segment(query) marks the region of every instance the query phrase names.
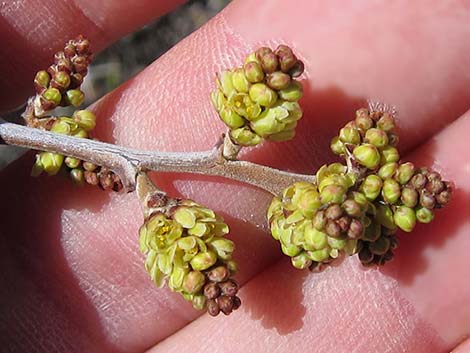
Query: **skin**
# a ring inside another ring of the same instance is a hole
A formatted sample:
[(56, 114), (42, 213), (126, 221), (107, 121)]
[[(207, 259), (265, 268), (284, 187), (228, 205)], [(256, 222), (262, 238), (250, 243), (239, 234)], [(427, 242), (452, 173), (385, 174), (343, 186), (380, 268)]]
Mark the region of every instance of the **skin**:
[[(195, 311), (178, 295), (165, 288), (155, 289), (143, 267), (143, 257), (138, 250), (137, 232), (143, 218), (135, 195), (106, 194), (94, 188), (78, 189), (59, 177), (29, 178), (34, 155), (30, 153), (0, 173), (2, 186), (0, 253), (0, 347), (10, 352), (138, 352), (149, 349), (154, 352), (288, 352), (295, 346), (297, 351), (424, 352), (448, 352), (470, 336), (470, 262), (467, 251), (470, 245), (470, 166), (467, 134), (470, 128), (470, 74), (470, 30), (468, 1), (429, 5), (427, 1), (365, 2), (317, 2), (302, 0), (289, 8), (289, 2), (277, 0), (251, 1), (236, 1), (203, 28), (187, 38), (137, 76), (101, 100), (93, 108), (99, 118), (96, 137), (131, 147), (175, 151), (208, 149), (224, 129), (211, 106), (207, 95), (214, 86), (214, 72), (241, 64), (243, 57), (259, 45), (275, 46), (282, 41), (292, 46), (306, 64), (303, 105), (305, 113), (294, 141), (267, 145), (243, 153), (243, 158), (298, 172), (310, 173), (333, 158), (328, 149), (329, 140), (369, 97), (395, 104), (400, 114), (398, 118), (401, 154), (418, 165), (428, 165), (456, 184), (456, 193), (450, 205), (438, 212), (432, 225), (419, 225), (412, 234), (400, 234), (400, 247), (393, 262), (380, 269), (363, 269), (355, 257), (319, 275), (293, 269), (266, 231), (264, 211), (271, 198), (265, 192), (223, 179), (183, 175), (156, 175), (154, 180), (174, 197), (183, 195), (206, 205), (225, 216), (237, 245), (242, 307), (229, 317), (212, 318)], [(0, 55), (1, 107), (6, 110), (26, 99), (34, 71), (47, 65), (52, 54), (69, 38), (83, 32), (98, 50), (176, 5), (166, 1), (135, 0), (131, 9), (123, 8), (118, 1), (64, 0), (46, 3), (36, 0), (22, 1), (0, 8), (0, 42), (11, 50)], [(455, 352), (470, 352), (469, 343), (462, 343)]]

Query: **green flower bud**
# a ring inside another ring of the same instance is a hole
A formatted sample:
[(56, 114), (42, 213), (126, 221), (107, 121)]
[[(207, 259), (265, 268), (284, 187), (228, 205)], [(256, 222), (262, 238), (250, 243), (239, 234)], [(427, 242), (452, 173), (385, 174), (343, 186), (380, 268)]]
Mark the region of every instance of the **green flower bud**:
[(329, 250), (328, 248), (324, 248), (320, 250), (308, 251), (307, 252), (308, 256), (314, 261), (318, 262), (322, 262), (329, 259)]
[(340, 130), (339, 135), (339, 139), (344, 143), (352, 144), (356, 145), (360, 143), (361, 141), (361, 137), (357, 128), (353, 126), (349, 125), (347, 125)]
[(174, 220), (178, 222), (181, 226), (185, 228), (190, 229), (194, 227), (196, 223), (196, 215), (194, 210), (188, 207), (180, 207), (174, 212), (173, 216)]
[(38, 160), (39, 158), (38, 164), (40, 164), (41, 165), (43, 170), (45, 171), (50, 175), (55, 175), (60, 169), (62, 165), (64, 160), (64, 156), (59, 154), (47, 152), (40, 152)]
[(398, 164), (395, 162), (390, 162), (392, 163), (387, 163), (385, 164), (379, 169), (378, 174), (382, 179), (387, 179), (393, 177), (395, 173), (398, 168)]
[(223, 71), (220, 75), (218, 82), (220, 88), (226, 97), (230, 97), (233, 93), (237, 93), (233, 85), (233, 83), (232, 79), (233, 73), (229, 71)]
[(280, 71), (276, 71), (271, 74), (268, 75), (266, 79), (266, 84), (271, 88), (275, 90), (281, 90), (286, 89), (289, 85), (291, 81), (291, 77), (287, 74)]
[(291, 258), (291, 261), (294, 267), (300, 269), (305, 269), (309, 267), (312, 263), (312, 260), (311, 260), (306, 252), (302, 252), (296, 256)]
[(55, 88), (49, 88), (43, 92), (42, 95), (48, 102), (50, 102), (56, 106), (61, 103), (62, 97), (62, 96), (59, 90)]
[(234, 142), (240, 145), (245, 146), (253, 146), (258, 144), (262, 142), (262, 138), (251, 130), (249, 127), (246, 126), (233, 130), (230, 131), (230, 136)]
[(401, 189), (399, 184), (393, 179), (386, 179), (383, 184), (382, 192), (382, 196), (385, 202), (392, 204), (394, 204), (400, 197), (401, 193)]
[[(183, 288), (183, 282), (185, 277), (189, 272), (189, 270), (185, 268), (178, 266), (174, 266), (173, 270), (170, 276), (168, 284), (171, 289), (175, 291), (182, 290), (186, 290), (184, 289)], [(191, 284), (191, 279), (188, 279), (188, 286), (192, 285), (194, 282), (194, 280)], [(193, 274), (193, 278), (197, 276), (194, 276)]]
[(388, 143), (388, 138), (387, 133), (382, 130), (374, 128), (370, 128), (372, 129), (367, 130), (365, 136), (365, 142), (367, 142), (375, 146), (380, 148), (386, 146)]
[(232, 82), (233, 86), (238, 92), (247, 93), (248, 93), (249, 90), (251, 85), (247, 78), (246, 77), (243, 69), (239, 68), (234, 70), (232, 76)]
[(79, 185), (83, 184), (85, 180), (84, 178), (84, 174), (83, 170), (79, 169), (72, 169), (70, 172), (70, 174), (71, 178), (74, 183)]
[(210, 243), (211, 248), (217, 253), (218, 257), (224, 260), (227, 260), (231, 258), (232, 254), (235, 249), (235, 245), (234, 242), (228, 239), (222, 238), (214, 238)]
[(401, 184), (403, 185), (409, 182), (412, 177), (414, 173), (415, 169), (414, 164), (410, 162), (406, 162), (408, 163), (404, 163), (400, 164), (397, 170), (395, 175), (395, 179)]
[(72, 128), (70, 124), (65, 121), (61, 120), (63, 119), (59, 119), (57, 120), (56, 120), (50, 130), (52, 132), (60, 134), (69, 135), (71, 134), (72, 130)]
[(59, 71), (54, 74), (52, 83), (50, 84), (52, 85), (60, 90), (65, 90), (70, 85), (71, 81), (70, 77), (66, 72), (62, 71)]
[(74, 120), (78, 125), (80, 127), (86, 131), (90, 131), (94, 129), (96, 125), (96, 117), (94, 113), (88, 110), (79, 110), (74, 112), (72, 116)]
[[(317, 250), (326, 247), (328, 240), (327, 234), (318, 229), (314, 227), (306, 227), (304, 237), (305, 244), (307, 250)], [(326, 220), (325, 218), (325, 222), (326, 224)]]
[(219, 116), (221, 119), (229, 128), (234, 129), (239, 128), (245, 125), (245, 120), (238, 114), (227, 106), (224, 106), (219, 112)]
[(277, 96), (276, 92), (263, 83), (256, 83), (251, 86), (249, 90), (249, 95), (252, 101), (266, 107), (270, 107), (277, 101)]
[(390, 114), (386, 113), (385, 112), (379, 120), (378, 119), (377, 126), (378, 128), (386, 132), (391, 132), (395, 127), (395, 123), (394, 119)]
[(203, 252), (199, 253), (191, 259), (190, 263), (193, 269), (197, 271), (203, 271), (209, 268), (216, 263), (217, 259), (217, 255), (212, 251), (206, 251), (208, 252)]
[(342, 203), (345, 199), (346, 195), (345, 190), (346, 192), (345, 188), (339, 185), (328, 185), (323, 188), (323, 189), (320, 194), (320, 199), (323, 204), (336, 203)]
[(417, 205), (419, 199), (419, 195), (417, 191), (413, 188), (409, 187), (404, 187), (401, 191), (401, 200), (404, 205), (408, 207), (413, 208)]
[(72, 136), (82, 138), (87, 138), (88, 136), (87, 132), (83, 129), (80, 128), (76, 130), (72, 135)]
[(381, 178), (376, 175), (372, 174), (369, 174), (364, 180), (360, 186), (360, 190), (368, 200), (372, 201), (376, 199), (380, 193), (383, 183)]
[(77, 89), (74, 89), (66, 91), (65, 97), (66, 101), (72, 105), (72, 106), (76, 107), (80, 106), (83, 102), (85, 97), (84, 98), (84, 94), (81, 90)]
[(293, 257), (299, 254), (301, 250), (302, 249), (298, 246), (293, 244), (287, 245), (281, 243), (281, 249), (284, 254), (288, 256)]
[(76, 168), (80, 165), (81, 161), (79, 159), (67, 156), (64, 161), (67, 166), (68, 167), (72, 169)]
[(249, 82), (254, 83), (258, 83), (263, 81), (264, 77), (264, 73), (261, 66), (258, 62), (252, 61), (245, 63), (244, 68), (244, 72), (246, 77)]
[(419, 222), (424, 223), (429, 223), (433, 220), (434, 216), (434, 214), (432, 210), (422, 207), (421, 207), (416, 210), (416, 217)]
[(394, 220), (396, 225), (401, 229), (406, 232), (411, 232), (413, 229), (416, 223), (416, 218), (415, 211), (411, 208), (404, 206), (398, 206), (395, 211), (394, 214)]
[(223, 93), (220, 89), (215, 89), (217, 90), (212, 91), (210, 96), (213, 105), (217, 111), (218, 113), (223, 108), (226, 102), (226, 98)]
[(279, 91), (279, 97), (284, 100), (293, 102), (297, 101), (302, 97), (303, 93), (303, 89), (301, 83), (297, 81), (293, 80), (288, 86), (288, 87)]
[(376, 147), (370, 144), (362, 144), (354, 148), (353, 154), (357, 162), (362, 165), (369, 169), (374, 169), (378, 167), (380, 163), (380, 156), (379, 152)]
[(376, 221), (381, 225), (389, 229), (396, 229), (396, 225), (395, 225), (393, 212), (389, 206), (379, 203), (376, 208)]
[(363, 108), (356, 111), (356, 115), (355, 122), (357, 127), (362, 130), (365, 131), (373, 127), (373, 120), (370, 118), (368, 109)]
[(398, 151), (395, 147), (389, 146), (385, 146), (381, 151), (381, 164), (383, 165), (387, 163), (391, 163), (396, 162), (400, 159), (400, 156)]
[(291, 187), (294, 191), (291, 201), (293, 206), (300, 211), (303, 216), (308, 217), (312, 217), (321, 204), (318, 192), (314, 184), (304, 183), (309, 185), (306, 185), (300, 183), (294, 183)]
[(285, 125), (281, 120), (288, 117), (289, 113), (287, 110), (279, 106), (269, 109), (267, 109), (261, 114), (259, 118), (249, 124), (252, 130), (262, 137), (266, 137), (269, 135), (278, 133), (282, 131)]
[(254, 62), (260, 65), (261, 65), (257, 57), (256, 52), (252, 53), (251, 53), (246, 57), (245, 62), (245, 64), (252, 62)]
[(345, 153), (345, 147), (343, 143), (339, 138), (338, 136), (337, 136), (332, 139), (330, 144), (330, 148), (334, 154), (339, 155), (341, 155)]
[(48, 87), (50, 81), (50, 77), (47, 71), (43, 70), (37, 72), (34, 81), (35, 85), (40, 88), (44, 89)]
[(206, 299), (204, 295), (194, 295), (191, 301), (192, 301), (192, 305), (194, 309), (199, 310), (203, 310), (205, 307), (206, 303)]
[(194, 294), (199, 292), (201, 290), (205, 283), (205, 275), (198, 271), (190, 271), (184, 278), (183, 282), (182, 287), (184, 291), (190, 294)]

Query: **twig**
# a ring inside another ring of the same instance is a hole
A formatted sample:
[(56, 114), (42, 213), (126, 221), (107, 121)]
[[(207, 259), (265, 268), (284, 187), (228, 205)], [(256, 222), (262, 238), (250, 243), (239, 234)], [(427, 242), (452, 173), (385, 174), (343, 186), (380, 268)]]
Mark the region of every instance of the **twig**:
[(143, 151), (97, 141), (63, 135), (10, 123), (0, 120), (0, 137), (5, 143), (37, 150), (53, 152), (73, 157), (105, 167), (113, 171), (120, 177), (126, 191), (134, 191), (136, 184), (136, 176), (139, 171), (178, 172), (220, 176), (256, 186), (276, 195), (284, 188), (296, 181), (315, 181), (315, 176), (287, 172), (250, 162), (235, 160), (227, 160), (223, 158), (219, 146), (211, 150), (200, 152), (171, 152)]

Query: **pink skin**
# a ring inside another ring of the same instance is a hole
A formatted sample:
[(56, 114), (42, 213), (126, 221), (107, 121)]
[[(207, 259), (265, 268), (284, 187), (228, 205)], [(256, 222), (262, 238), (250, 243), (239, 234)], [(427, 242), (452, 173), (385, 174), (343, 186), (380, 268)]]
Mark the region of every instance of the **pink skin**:
[[(306, 64), (304, 115), (294, 142), (270, 144), (245, 152), (244, 158), (301, 172), (311, 172), (332, 158), (328, 150), (329, 137), (370, 97), (397, 104), (402, 152), (423, 144), (408, 158), (420, 165), (431, 165), (456, 183), (458, 194), (449, 207), (439, 212), (432, 225), (420, 225), (412, 235), (402, 235), (396, 261), (382, 269), (364, 270), (351, 258), (339, 267), (317, 275), (294, 270), (280, 254), (277, 244), (265, 232), (264, 210), (271, 197), (264, 192), (225, 180), (188, 175), (159, 175), (155, 180), (172, 194), (192, 198), (222, 213), (230, 224), (240, 264), (239, 280), (247, 285), (241, 291), (243, 307), (229, 317), (214, 319), (204, 315), (183, 329), (180, 329), (199, 316), (183, 299), (164, 288), (156, 289), (146, 275), (137, 246), (137, 230), (143, 219), (134, 195), (109, 195), (94, 189), (78, 190), (60, 178), (29, 178), (32, 154), (8, 168), (0, 177), (7, 188), (2, 189), (0, 253), (2, 273), (0, 327), (0, 342), (21, 351), (136, 351), (142, 350), (170, 337), (155, 347), (155, 351), (284, 352), (293, 348), (314, 351), (391, 351), (448, 351), (470, 334), (469, 260), (465, 252), (470, 245), (468, 224), (470, 183), (466, 132), (470, 127), (470, 118), (457, 118), (468, 109), (469, 87), (470, 28), (461, 3), (445, 8), (430, 7), (426, 1), (373, 5), (298, 1), (291, 11), (287, 1), (234, 2), (226, 11), (141, 73), (94, 106), (99, 118), (97, 133), (101, 139), (133, 147), (176, 151), (208, 149), (224, 129), (210, 105), (208, 94), (214, 86), (214, 72), (240, 64), (244, 55), (260, 43), (274, 45), (282, 41), (292, 45)], [(103, 29), (89, 34), (98, 47), (163, 11), (158, 3), (146, 12), (149, 0), (122, 13), (109, 0), (106, 7), (84, 11)], [(58, 45), (81, 28), (85, 35), (89, 19), (78, 16), (70, 32), (46, 33), (48, 26), (33, 34), (34, 24), (17, 19), (15, 31), (43, 61), (50, 53), (33, 44), (52, 37)], [(24, 62), (17, 73), (27, 84), (33, 74), (33, 64)], [(1, 27), (10, 28), (15, 16), (2, 14)], [(16, 44), (25, 52), (25, 43)], [(10, 59), (2, 55), (0, 64)]]

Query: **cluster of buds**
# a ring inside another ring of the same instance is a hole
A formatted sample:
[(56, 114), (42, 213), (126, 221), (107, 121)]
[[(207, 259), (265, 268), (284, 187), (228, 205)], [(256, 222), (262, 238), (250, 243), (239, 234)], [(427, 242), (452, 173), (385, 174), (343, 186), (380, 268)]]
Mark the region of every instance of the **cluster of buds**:
[(302, 95), (302, 85), (295, 79), (303, 73), (304, 67), (302, 61), (298, 60), (289, 47), (284, 45), (280, 45), (274, 51), (266, 47), (260, 48), (246, 58), (243, 67), (228, 71), (223, 71), (217, 79), (218, 88), (211, 93), (212, 102), (217, 111), (220, 118), (228, 128), (230, 137), (235, 144), (243, 146), (252, 146), (261, 143), (264, 139), (274, 141), (285, 141), (294, 137), (297, 122), (302, 116), (302, 111), (298, 102)]
[[(43, 171), (50, 175), (55, 175), (62, 170), (69, 175), (74, 182), (80, 185), (86, 183), (95, 186), (99, 186), (104, 190), (120, 191), (123, 187), (120, 178), (113, 172), (105, 168), (72, 157), (50, 152), (39, 152), (36, 156), (36, 160), (32, 170), (32, 176), (39, 176)], [(42, 125), (43, 129), (60, 134), (83, 138), (89, 138), (89, 134), (96, 124), (96, 117), (93, 112), (86, 110), (80, 110), (74, 112), (71, 117), (64, 116), (56, 118), (48, 118), (47, 123)]]
[[(70, 106), (77, 107), (83, 103), (84, 95), (80, 88), (92, 58), (89, 41), (79, 35), (76, 39), (68, 41), (62, 51), (57, 52), (54, 56), (54, 64), (50, 65), (47, 70), (37, 72), (34, 81), (36, 96), (30, 99), (26, 110), (23, 116), (27, 125), (56, 133), (82, 138), (90, 138), (90, 132), (96, 127), (96, 116), (90, 110), (77, 110), (70, 116), (53, 117), (44, 116), (46, 112), (60, 106)], [(45, 172), (50, 175), (55, 175), (61, 170), (69, 174), (72, 180), (78, 184), (87, 184), (100, 186), (104, 190), (120, 191), (123, 187), (120, 178), (114, 173), (106, 168), (68, 156), (49, 152), (40, 152), (36, 155), (36, 159), (32, 172), (33, 177)]]
[[(347, 207), (342, 207), (336, 203), (322, 203), (322, 194), (316, 184), (305, 182), (297, 182), (285, 189), (280, 197), (274, 197), (268, 210), (268, 218), (273, 238), (280, 242), (283, 253), (291, 257), (291, 261), (294, 267), (301, 269), (309, 268), (316, 269), (322, 264), (326, 264), (346, 253), (350, 255), (356, 252), (358, 236), (348, 237), (348, 231), (351, 225), (351, 233), (355, 232), (352, 218), (344, 211)], [(332, 231), (332, 225), (341, 218), (348, 224), (341, 228), (340, 232)], [(359, 218), (354, 215), (354, 222)], [(338, 205), (339, 209), (334, 210)]]
[(326, 264), (343, 254), (357, 254), (363, 265), (382, 265), (393, 258), (393, 252), (398, 246), (396, 234), (399, 229), (409, 233), (413, 230), (417, 222), (428, 223), (432, 221), (435, 209), (441, 208), (449, 201), (452, 191), (451, 183), (442, 180), (439, 174), (424, 168), (418, 169), (410, 162), (400, 162), (400, 156), (396, 146), (398, 139), (394, 132), (395, 122), (391, 112), (361, 109), (356, 112), (356, 119), (346, 124), (332, 141), (331, 148), (334, 153), (344, 158), (347, 165), (336, 163), (322, 166), (316, 174), (316, 183), (296, 183), (285, 189), (281, 197), (274, 197), (268, 211), (268, 215), (272, 236), (281, 243), (281, 250), (292, 259), (294, 267), (319, 269), (319, 265)]
[(81, 36), (79, 36), (75, 39), (70, 41), (65, 45), (64, 50), (56, 53), (54, 57), (54, 63), (48, 69), (37, 72), (34, 81), (36, 92), (34, 107), (34, 115), (38, 117), (43, 116), (45, 112), (49, 111), (59, 106), (71, 106), (78, 107), (84, 102), (84, 93), (79, 89), (87, 72), (92, 56), (89, 41)]
[(357, 111), (355, 120), (349, 122), (339, 131), (339, 135), (333, 138), (330, 145), (331, 149), (335, 154), (346, 157), (352, 155), (354, 160), (357, 164), (370, 170), (374, 170), (386, 163), (393, 162), (397, 162), (400, 158), (398, 151), (395, 146), (398, 144), (398, 137), (393, 131), (395, 127), (394, 119), (391, 113), (375, 111), (371, 112), (364, 108)]
[(190, 200), (164, 200), (158, 210), (152, 212), (140, 229), (140, 249), (146, 256), (145, 267), (154, 282), (160, 287), (167, 282), (170, 289), (181, 294), (186, 300), (191, 301), (194, 308), (201, 310), (206, 309), (210, 315), (215, 316), (221, 312), (227, 315), (240, 306), (241, 302), (237, 294), (239, 288), (237, 282), (231, 278), (236, 270), (236, 264), (232, 258), (234, 243), (224, 237), (230, 231), (226, 223), (211, 210), (200, 205)]

